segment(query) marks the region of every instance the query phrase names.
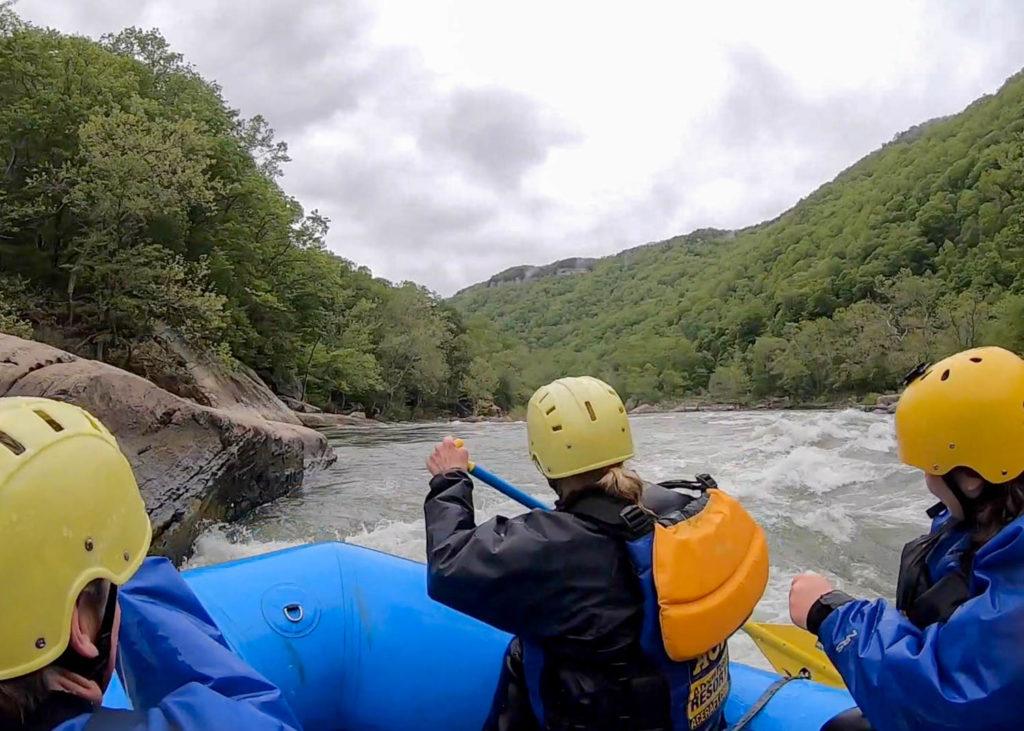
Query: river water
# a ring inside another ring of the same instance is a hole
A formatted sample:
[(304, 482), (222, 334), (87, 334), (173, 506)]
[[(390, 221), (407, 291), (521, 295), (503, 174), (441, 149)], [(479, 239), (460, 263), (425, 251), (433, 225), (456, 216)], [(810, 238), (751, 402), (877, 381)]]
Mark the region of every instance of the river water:
[[(788, 582), (795, 573), (809, 568), (826, 573), (852, 594), (892, 596), (901, 546), (928, 527), (924, 511), (932, 502), (918, 473), (897, 463), (891, 417), (850, 410), (790, 412), (711, 412), (647, 415), (632, 418), (637, 454), (632, 466), (646, 479), (656, 481), (710, 472), (724, 489), (740, 499), (767, 530), (771, 554), (771, 584), (754, 617), (763, 621), (786, 621)], [(331, 470), (308, 479), (303, 489), (265, 506), (237, 525), (212, 525), (198, 540), (190, 566), (202, 565), (319, 540), (343, 540), (419, 560), (424, 558), (422, 502), (428, 483), (424, 461), (435, 442), (450, 433), (465, 438), (474, 460), (532, 493), (550, 501), (554, 497), (526, 455), (525, 423), (518, 423), (453, 424), (411, 424), (350, 428), (328, 433), (339, 459)], [(524, 510), (488, 487), (479, 485), (474, 496), (481, 520), (499, 513), (510, 515)], [(734, 658), (762, 665), (750, 642), (740, 637), (731, 645)]]

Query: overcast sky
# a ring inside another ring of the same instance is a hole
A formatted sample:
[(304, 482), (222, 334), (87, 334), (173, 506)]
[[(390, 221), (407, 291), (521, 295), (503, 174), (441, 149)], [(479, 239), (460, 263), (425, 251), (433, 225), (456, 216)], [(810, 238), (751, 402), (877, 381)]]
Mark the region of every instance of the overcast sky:
[(157, 28), (204, 76), (219, 81), (229, 102), (247, 115), (263, 113), (291, 148), (283, 186), (309, 209), (317, 208), (331, 219), (330, 248), (392, 280), (412, 279), (445, 295), (517, 263), (544, 263), (572, 255), (602, 255), (703, 227), (735, 228), (773, 217), (902, 130), (928, 118), (956, 112), (1024, 66), (1024, 2), (1009, 0), (806, 2), (506, 0), (20, 0), (16, 10), (29, 21), (95, 37), (131, 25)]

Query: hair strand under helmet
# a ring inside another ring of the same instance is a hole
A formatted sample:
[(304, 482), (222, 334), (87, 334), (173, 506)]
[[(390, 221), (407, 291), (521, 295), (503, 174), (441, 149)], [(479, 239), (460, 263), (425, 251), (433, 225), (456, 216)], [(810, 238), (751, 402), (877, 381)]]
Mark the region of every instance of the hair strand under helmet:
[(982, 347), (959, 353), (914, 373), (897, 406), (895, 418), (896, 432), (900, 458), (905, 463), (934, 475), (944, 475), (959, 467), (971, 469), (991, 484), (1006, 483), (1024, 473), (1024, 359), (1000, 347)]
[(56, 661), (68, 646), (72, 613), (79, 594), (93, 579), (104, 579), (119, 585), (130, 579), (145, 558), (151, 539), (151, 525), (130, 466), (113, 437), (94, 417), (74, 405), (38, 398), (0, 398), (0, 575), (5, 583), (0, 596), (0, 681), (25, 675)]
[(634, 450), (629, 422), (624, 405), (615, 390), (605, 382), (592, 377), (573, 377), (559, 379), (537, 390), (530, 399), (527, 410), (527, 428), (530, 454), (538, 468), (548, 479), (558, 479), (621, 463), (633, 456)]

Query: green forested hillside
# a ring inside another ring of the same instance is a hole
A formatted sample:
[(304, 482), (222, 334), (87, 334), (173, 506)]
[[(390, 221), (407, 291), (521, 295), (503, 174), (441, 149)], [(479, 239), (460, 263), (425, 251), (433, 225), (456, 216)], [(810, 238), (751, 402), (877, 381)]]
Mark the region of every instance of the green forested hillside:
[(783, 395), (802, 401), (830, 400), (894, 388), (911, 365), (974, 344), (994, 343), (1024, 351), (1024, 74), (1017, 74), (996, 94), (978, 100), (961, 114), (916, 127), (854, 165), (774, 221), (737, 232), (701, 231), (600, 260), (590, 273), (465, 290), (453, 299), (458, 310), (495, 322), (503, 334), (522, 345), (512, 355), (526, 385), (567, 373), (597, 373), (614, 383), (627, 395), (642, 400), (670, 400), (701, 393), (729, 401)]
[(480, 409), (504, 397), (491, 361), (479, 356), (486, 336), (469, 332), (456, 311), (413, 283), (393, 286), (328, 252), (323, 244), (328, 222), (315, 212), (308, 213), (276, 183), (288, 151), (260, 116), (245, 120), (225, 104), (216, 85), (203, 80), (157, 33), (129, 29), (96, 42), (26, 25), (14, 13), (10, 3), (0, 2), (0, 331), (33, 337), (146, 374), (167, 364), (158, 335), (168, 327), (199, 347), (243, 360), (281, 388), (292, 390), (321, 405), (357, 406), (399, 417), (439, 410)]

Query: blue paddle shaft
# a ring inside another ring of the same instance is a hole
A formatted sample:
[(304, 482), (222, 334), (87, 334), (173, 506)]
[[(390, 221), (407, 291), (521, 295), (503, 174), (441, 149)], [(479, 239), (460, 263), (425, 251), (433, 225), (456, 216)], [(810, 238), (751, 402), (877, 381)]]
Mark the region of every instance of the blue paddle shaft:
[(516, 487), (502, 478), (492, 473), (479, 465), (473, 464), (469, 472), (478, 479), (526, 507), (533, 509), (550, 510), (550, 506)]

